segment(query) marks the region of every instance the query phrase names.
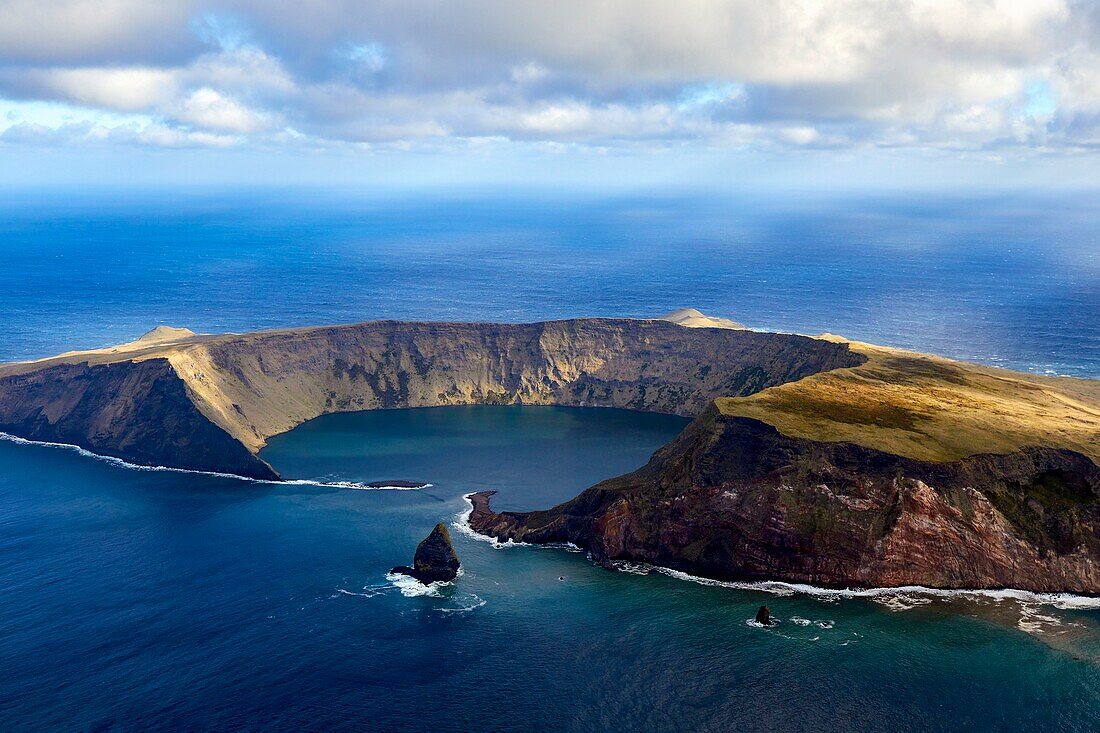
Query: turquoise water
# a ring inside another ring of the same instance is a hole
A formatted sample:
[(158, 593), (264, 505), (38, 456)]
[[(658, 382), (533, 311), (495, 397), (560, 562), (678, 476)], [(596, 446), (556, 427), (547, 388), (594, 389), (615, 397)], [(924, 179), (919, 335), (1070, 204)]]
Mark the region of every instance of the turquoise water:
[[(595, 480), (631, 469), (685, 424), (680, 418), (610, 410), (536, 407), (468, 407), (331, 415), (275, 438), (263, 456), (292, 477), (347, 480), (412, 479), (434, 484), (416, 491), (374, 491), (258, 484), (192, 474), (124, 469), (62, 449), (0, 443), (0, 517), (0, 727), (4, 730), (297, 730), (825, 731), (1094, 730), (1100, 723), (1100, 649), (1096, 613), (989, 600), (833, 599), (709, 587), (663, 575), (605, 571), (574, 551), (522, 547), (499, 549), (454, 531), (465, 574), (437, 596), (408, 596), (385, 576), (390, 566), (408, 561), (417, 543), (437, 521), (453, 522), (471, 489), (497, 488), (502, 506), (525, 509), (567, 499)], [(769, 630), (746, 623), (764, 602), (782, 622)]]

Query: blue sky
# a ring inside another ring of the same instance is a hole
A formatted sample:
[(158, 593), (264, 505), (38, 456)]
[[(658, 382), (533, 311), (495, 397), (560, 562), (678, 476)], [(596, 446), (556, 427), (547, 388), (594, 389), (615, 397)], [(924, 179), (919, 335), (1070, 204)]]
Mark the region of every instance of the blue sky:
[(852, 0), (781, 2), (762, 0), (603, 0), (331, 1), (247, 0), (7, 0), (0, 4), (0, 183), (314, 182), (414, 186), (477, 184), (607, 186), (690, 185), (724, 187), (802, 184), (820, 186), (1090, 185), (1095, 177), (1100, 136), (1100, 4), (1078, 0)]

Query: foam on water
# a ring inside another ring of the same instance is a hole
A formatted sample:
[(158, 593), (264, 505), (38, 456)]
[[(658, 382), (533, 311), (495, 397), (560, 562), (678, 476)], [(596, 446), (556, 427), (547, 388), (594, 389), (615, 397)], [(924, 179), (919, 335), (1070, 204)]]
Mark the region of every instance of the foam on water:
[[(613, 565), (616, 570), (633, 574), (646, 575), (652, 572), (658, 572), (670, 577), (703, 585), (740, 590), (767, 592), (778, 596), (809, 595), (824, 601), (833, 601), (845, 598), (863, 598), (872, 600), (899, 611), (930, 603), (935, 598), (947, 599), (960, 598), (998, 602), (1009, 600), (1025, 604), (1045, 605), (1064, 610), (1100, 610), (1100, 597), (1085, 596), (1068, 593), (1042, 593), (1016, 589), (940, 589), (916, 585), (879, 588), (853, 589), (834, 589), (783, 581), (721, 581), (693, 575), (673, 569), (636, 562), (621, 562)], [(503, 542), (475, 531), (468, 522), (474, 508), (469, 493), (463, 497), (469, 507), (456, 516), (453, 526), (462, 533), (474, 539), (486, 542), (497, 548), (514, 547), (552, 547), (556, 545), (536, 545), (510, 540)], [(582, 549), (569, 542), (565, 547), (574, 552)]]
[(1036, 604), (1022, 603), (1020, 607), (1020, 617), (1017, 622), (1017, 628), (1034, 636), (1061, 631), (1065, 624), (1061, 619), (1040, 612), (1041, 606)]
[(229, 473), (197, 470), (163, 466), (151, 466), (132, 463), (119, 458), (96, 453), (76, 445), (56, 442), (32, 440), (0, 432), (0, 440), (16, 444), (71, 450), (82, 456), (103, 462), (123, 469), (153, 472), (168, 472), (199, 475), (236, 480), (251, 483), (273, 485), (312, 486), (331, 488), (340, 488), (373, 491), (415, 491), (433, 486), (429, 483), (421, 487), (371, 486), (363, 482), (347, 481), (326, 481), (306, 479), (290, 479), (284, 480), (260, 479)]
[(896, 610), (908, 610), (900, 605), (911, 607), (928, 603), (934, 598), (952, 599), (957, 598), (987, 600), (998, 602), (1006, 600), (1050, 606), (1064, 610), (1083, 610), (1100, 609), (1100, 598), (1064, 593), (1039, 593), (1016, 589), (939, 589), (916, 585), (887, 588), (847, 589), (828, 589), (807, 584), (776, 581), (743, 582), (731, 581), (719, 581), (692, 575), (672, 569), (654, 566), (654, 570), (671, 577), (704, 585), (742, 590), (760, 591), (782, 596), (798, 594), (810, 595), (823, 599), (854, 598), (901, 600)]
[(460, 533), (472, 539), (490, 544), (496, 549), (503, 549), (517, 547), (521, 547), (564, 550), (570, 552), (582, 552), (581, 548), (571, 542), (561, 543), (555, 543), (537, 544), (515, 541), (510, 538), (505, 541), (479, 533), (470, 526), (469, 520), (473, 510), (473, 504), (471, 498), (475, 492), (471, 492), (462, 496), (468, 507), (455, 516), (452, 526)]
[(410, 597), (426, 596), (431, 597), (443, 597), (442, 589), (456, 586), (457, 579), (465, 574), (464, 568), (460, 567), (457, 572), (456, 579), (451, 581), (438, 581), (428, 584), (424, 584), (412, 577), (401, 573), (387, 573), (385, 577), (392, 585), (400, 591), (403, 596)]
[(932, 603), (933, 599), (925, 596), (917, 596), (900, 593), (898, 594), (877, 596), (870, 599), (894, 612), (906, 611), (921, 605), (926, 605)]
[(330, 596), (334, 598), (340, 595), (370, 598), (382, 595), (388, 586), (364, 586), (362, 590), (358, 592), (340, 588), (336, 588), (336, 595)]
[(651, 571), (652, 567), (643, 563), (625, 561), (612, 563), (615, 570), (626, 573), (640, 575), (648, 575)]
[(485, 605), (486, 600), (475, 594), (471, 593), (463, 600), (469, 600), (467, 604), (452, 608), (441, 608), (437, 609), (440, 613), (447, 614), (464, 614), (475, 610)]
[(446, 587), (454, 584), (452, 583), (435, 582), (428, 584), (424, 584), (412, 577), (401, 573), (388, 573), (385, 578), (406, 597), (418, 597), (422, 596), (438, 598), (443, 597), (441, 590)]
[[(386, 573), (387, 583), (379, 585), (367, 585), (358, 591), (340, 587), (327, 598), (334, 599), (342, 597), (365, 598), (369, 599), (388, 595), (395, 591), (405, 598), (423, 598), (438, 599), (428, 610), (446, 615), (463, 615), (474, 611), (487, 603), (486, 599), (474, 593), (456, 591), (457, 582), (437, 582), (426, 585), (409, 576), (397, 573)], [(459, 576), (463, 575), (463, 569), (459, 569)], [(449, 604), (455, 605), (438, 605), (438, 602)]]

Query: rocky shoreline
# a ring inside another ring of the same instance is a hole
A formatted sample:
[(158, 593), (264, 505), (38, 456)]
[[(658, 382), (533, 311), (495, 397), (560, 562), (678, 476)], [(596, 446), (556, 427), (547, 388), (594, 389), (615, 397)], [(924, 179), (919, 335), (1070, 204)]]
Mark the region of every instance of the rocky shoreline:
[[(67, 444), (130, 463), (279, 480), (278, 472), (257, 455), (268, 438), (324, 413), (482, 403), (613, 407), (690, 416), (694, 421), (638, 471), (602, 482), (558, 507), (530, 513), (492, 512), (488, 494), (474, 495), (470, 528), (500, 541), (575, 544), (603, 563), (642, 562), (721, 581), (778, 580), (824, 587), (1017, 588), (1039, 592), (1100, 593), (1100, 381), (1023, 374), (840, 339), (747, 331), (727, 322), (686, 311), (676, 320), (582, 319), (526, 324), (372, 322), (352, 325), (211, 336), (162, 329), (128, 345), (0, 366), (0, 431), (29, 440)], [(404, 480), (372, 483), (414, 489), (422, 484)]]
[(915, 585), (946, 589), (1012, 588), (1042, 593), (1100, 594), (1100, 466), (1077, 452), (1032, 447), (1006, 455), (980, 455), (954, 462), (934, 463), (911, 460), (847, 444), (826, 444), (788, 438), (761, 422), (709, 412), (636, 472), (600, 483), (558, 507), (536, 512), (493, 512), (490, 491), (471, 495), (470, 529), (495, 540), (542, 544), (570, 542), (588, 551), (596, 562), (609, 567), (620, 561), (642, 562), (720, 581), (782, 581), (828, 588), (877, 588)]

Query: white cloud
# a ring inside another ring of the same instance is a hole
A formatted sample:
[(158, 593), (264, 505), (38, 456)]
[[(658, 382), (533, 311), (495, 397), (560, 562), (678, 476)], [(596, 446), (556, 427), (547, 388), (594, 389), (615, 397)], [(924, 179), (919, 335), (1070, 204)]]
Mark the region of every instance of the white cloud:
[(260, 116), (232, 99), (207, 86), (192, 92), (183, 103), (181, 110), (176, 116), (179, 121), (190, 124), (202, 129), (241, 133), (255, 132), (267, 126)]
[(116, 111), (131, 111), (146, 110), (171, 100), (176, 93), (174, 73), (168, 71), (140, 67), (136, 68), (68, 68), (36, 70), (23, 75), (20, 84), (31, 88), (43, 97)]
[(808, 145), (819, 140), (820, 136), (817, 130), (812, 127), (804, 126), (782, 128), (779, 132), (781, 138), (800, 146)]
[[(0, 5), (0, 96), (27, 104), (51, 100), (81, 111), (85, 123), (104, 129), (150, 129), (146, 144), (190, 144), (207, 135), (209, 144), (467, 144), (479, 138), (604, 146), (694, 142), (701, 146), (873, 146), (987, 148), (1084, 148), (1095, 144), (1100, 132), (1100, 13), (1074, 0), (631, 0), (467, 0), (375, 1), (227, 0), (10, 0)], [(96, 116), (109, 113), (144, 117), (104, 123)], [(56, 129), (73, 121), (21, 120)]]

